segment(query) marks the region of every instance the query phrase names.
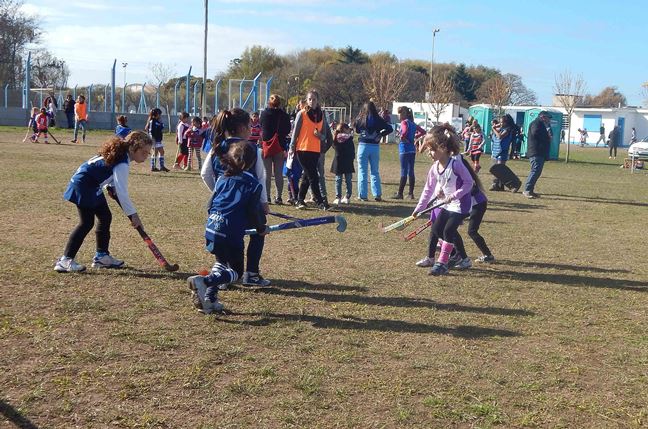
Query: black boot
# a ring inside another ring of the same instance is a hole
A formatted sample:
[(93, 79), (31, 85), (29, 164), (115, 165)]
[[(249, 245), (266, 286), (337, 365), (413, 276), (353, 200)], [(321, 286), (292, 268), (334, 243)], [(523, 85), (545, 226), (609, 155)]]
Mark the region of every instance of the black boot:
[(399, 188), (398, 193), (394, 194), (393, 199), (403, 199), (403, 194), (405, 186), (407, 181), (407, 177), (406, 176), (400, 178)]
[(412, 175), (409, 179), (409, 189), (408, 198), (410, 199), (414, 199), (414, 195), (415, 179)]

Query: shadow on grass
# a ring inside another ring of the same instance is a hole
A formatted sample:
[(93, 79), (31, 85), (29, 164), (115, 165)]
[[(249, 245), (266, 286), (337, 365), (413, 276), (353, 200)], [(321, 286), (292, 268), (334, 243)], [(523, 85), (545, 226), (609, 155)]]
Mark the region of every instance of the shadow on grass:
[(631, 273), (631, 271), (623, 269), (613, 269), (588, 266), (583, 266), (564, 264), (537, 262), (530, 262), (499, 259), (498, 258), (497, 263), (512, 266), (523, 267), (557, 269), (562, 270), (581, 271), (607, 273)]
[(615, 199), (606, 198), (598, 197), (586, 197), (578, 195), (556, 194), (541, 194), (548, 199), (556, 200), (573, 201), (577, 201), (593, 203), (609, 204), (618, 205), (624, 205), (642, 207), (648, 207), (648, 203), (634, 201)]
[(274, 280), (275, 287), (251, 289), (253, 291), (289, 297), (313, 299), (328, 302), (352, 303), (364, 305), (385, 306), (408, 308), (427, 308), (435, 310), (477, 313), (484, 314), (510, 316), (534, 316), (533, 312), (522, 309), (514, 309), (495, 307), (482, 307), (453, 304), (439, 303), (433, 300), (422, 298), (392, 297), (384, 297), (360, 295), (324, 293), (313, 292), (318, 290), (357, 291), (356, 287), (327, 284), (321, 285), (294, 281)]
[(648, 292), (648, 282), (621, 279), (603, 278), (565, 274), (533, 273), (516, 271), (500, 270), (488, 270), (477, 268), (473, 268), (474, 272), (494, 278), (511, 279), (529, 282), (543, 282), (561, 285), (603, 288), (608, 288), (641, 292)]
[(237, 313), (231, 312), (231, 316), (245, 316), (259, 318), (255, 320), (237, 321), (225, 318), (218, 318), (219, 322), (252, 326), (268, 326), (278, 322), (286, 321), (310, 323), (314, 328), (389, 332), (408, 333), (432, 333), (448, 335), (468, 339), (477, 339), (489, 337), (513, 337), (520, 336), (519, 332), (501, 329), (497, 329), (468, 325), (462, 325), (454, 327), (445, 327), (420, 323), (413, 323), (395, 320), (373, 319), (364, 319), (350, 316), (340, 319), (317, 316), (275, 313)]
[(28, 419), (12, 406), (1, 399), (0, 400), (0, 415), (7, 419), (10, 423), (21, 429), (38, 429), (38, 427)]
[(91, 275), (114, 276), (129, 276), (148, 279), (165, 279), (184, 280), (191, 276), (195, 275), (198, 273), (188, 272), (182, 272), (178, 271), (174, 272), (160, 271), (148, 271), (130, 267), (127, 267), (119, 269), (100, 269), (87, 270), (80, 275)]

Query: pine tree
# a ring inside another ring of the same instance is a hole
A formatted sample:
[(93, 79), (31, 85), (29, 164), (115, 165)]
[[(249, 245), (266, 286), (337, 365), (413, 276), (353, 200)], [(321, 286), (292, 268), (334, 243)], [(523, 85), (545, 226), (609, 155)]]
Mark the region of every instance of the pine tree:
[(470, 102), (476, 100), (475, 89), (475, 82), (474, 80), (467, 71), (464, 64), (459, 64), (455, 69), (452, 74), (451, 79), (455, 89), (462, 97), (466, 101)]

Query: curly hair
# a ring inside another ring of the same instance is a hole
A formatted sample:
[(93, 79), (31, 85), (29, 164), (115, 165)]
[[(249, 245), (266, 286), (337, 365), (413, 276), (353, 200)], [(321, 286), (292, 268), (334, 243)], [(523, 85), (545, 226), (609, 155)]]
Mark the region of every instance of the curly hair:
[(420, 149), (421, 153), (425, 150), (431, 150), (435, 151), (441, 149), (446, 151), (453, 155), (460, 153), (460, 139), (455, 130), (450, 124), (446, 123), (441, 125), (437, 125), (427, 132)]
[(153, 142), (149, 135), (142, 131), (133, 131), (122, 141), (118, 136), (114, 136), (104, 143), (98, 152), (104, 159), (107, 165), (112, 165), (120, 159), (131, 150), (135, 151), (143, 147), (152, 147)]

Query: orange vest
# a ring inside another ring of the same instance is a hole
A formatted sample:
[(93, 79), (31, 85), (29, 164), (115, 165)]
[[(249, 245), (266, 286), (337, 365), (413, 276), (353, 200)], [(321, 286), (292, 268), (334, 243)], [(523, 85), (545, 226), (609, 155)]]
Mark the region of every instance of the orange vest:
[(322, 133), (323, 118), (317, 123), (313, 122), (309, 117), (306, 110), (301, 110), (301, 126), (299, 135), (296, 142), (296, 151), (303, 151), (320, 153), (320, 146), (321, 142), (319, 137), (315, 135), (315, 129)]
[(79, 121), (80, 120), (87, 120), (87, 102), (81, 103), (76, 102), (75, 107), (75, 113)]

